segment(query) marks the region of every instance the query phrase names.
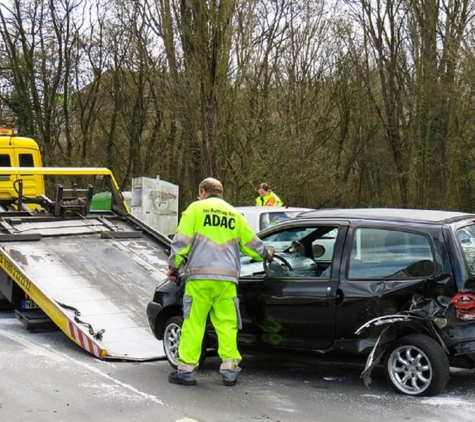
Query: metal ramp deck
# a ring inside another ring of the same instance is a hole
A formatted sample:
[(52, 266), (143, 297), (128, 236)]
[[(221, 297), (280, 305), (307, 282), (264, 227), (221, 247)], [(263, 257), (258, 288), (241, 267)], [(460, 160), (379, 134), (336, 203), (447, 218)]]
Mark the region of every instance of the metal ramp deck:
[(5, 271), (64, 333), (78, 345), (98, 358), (140, 361), (159, 359), (165, 356), (161, 343), (153, 335), (148, 324), (145, 309), (157, 283), (166, 277), (167, 255), (164, 246), (151, 236), (136, 229), (124, 219), (108, 220), (101, 218), (91, 218), (44, 221), (24, 221), (12, 218), (8, 222), (10, 234), (0, 235), (0, 262)]

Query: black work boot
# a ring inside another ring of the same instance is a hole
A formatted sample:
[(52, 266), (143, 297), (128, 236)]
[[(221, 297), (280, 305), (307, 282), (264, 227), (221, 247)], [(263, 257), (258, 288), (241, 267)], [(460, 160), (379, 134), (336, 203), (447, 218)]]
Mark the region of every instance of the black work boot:
[(237, 378), (236, 378), (233, 380), (228, 380), (223, 377), (223, 381), (224, 385), (229, 387), (234, 386), (237, 384)]
[(222, 377), (224, 385), (230, 387), (234, 386), (238, 383), (237, 382), (238, 375), (241, 370), (237, 365), (233, 365), (230, 369), (228, 369), (226, 364), (223, 364), (220, 369), (220, 374)]
[(179, 371), (175, 371), (171, 373), (170, 372), (168, 379), (169, 383), (187, 386), (192, 386), (197, 384), (196, 380), (194, 379), (194, 375), (191, 375), (191, 373), (187, 373), (185, 376), (186, 377), (180, 376)]

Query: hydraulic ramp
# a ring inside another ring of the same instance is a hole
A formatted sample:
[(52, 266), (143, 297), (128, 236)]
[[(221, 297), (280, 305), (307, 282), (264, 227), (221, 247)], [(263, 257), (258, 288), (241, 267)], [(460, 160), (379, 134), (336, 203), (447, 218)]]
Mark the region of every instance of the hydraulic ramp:
[[(3, 270), (0, 282), (16, 284), (65, 334), (79, 346), (98, 358), (140, 361), (159, 359), (165, 356), (161, 343), (153, 335), (149, 327), (145, 310), (157, 283), (166, 276), (169, 239), (145, 225), (127, 212), (114, 212), (118, 209), (112, 205), (111, 210), (80, 213), (69, 210), (59, 216), (54, 213), (33, 213), (27, 212), (1, 213), (0, 224), (0, 266)], [(58, 209), (53, 202), (52, 209)]]

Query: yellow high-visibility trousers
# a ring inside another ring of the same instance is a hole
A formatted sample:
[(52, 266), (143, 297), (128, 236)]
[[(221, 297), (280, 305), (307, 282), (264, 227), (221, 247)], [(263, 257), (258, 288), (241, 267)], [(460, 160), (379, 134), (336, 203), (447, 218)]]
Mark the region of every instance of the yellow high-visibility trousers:
[(178, 363), (182, 365), (198, 367), (208, 314), (218, 336), (218, 354), (222, 361), (228, 361), (239, 362), (242, 358), (237, 347), (237, 334), (240, 323), (240, 318), (236, 287), (235, 283), (229, 281), (209, 280), (191, 280), (186, 283), (183, 301), (183, 312), (184, 320), (181, 332)]

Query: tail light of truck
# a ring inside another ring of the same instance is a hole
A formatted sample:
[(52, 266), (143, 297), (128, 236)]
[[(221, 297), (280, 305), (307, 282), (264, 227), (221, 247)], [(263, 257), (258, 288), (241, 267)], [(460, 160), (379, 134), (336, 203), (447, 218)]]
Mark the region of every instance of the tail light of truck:
[(453, 305), (456, 313), (456, 317), (460, 320), (465, 321), (475, 320), (475, 294), (468, 292), (459, 292), (450, 300)]

